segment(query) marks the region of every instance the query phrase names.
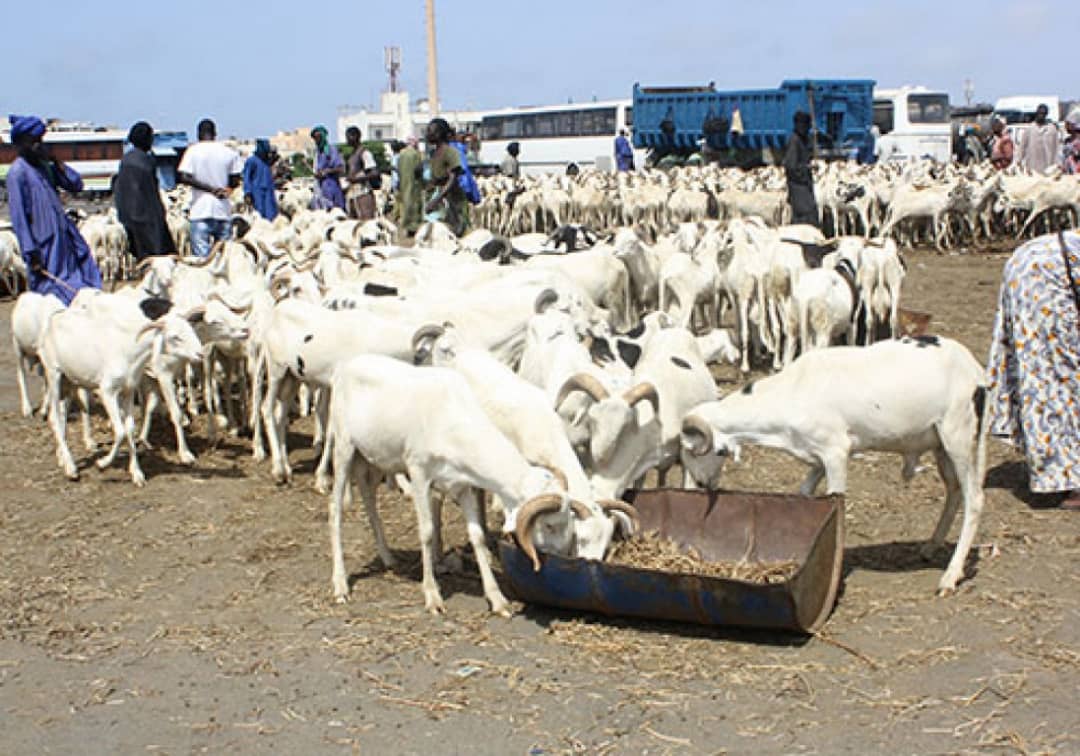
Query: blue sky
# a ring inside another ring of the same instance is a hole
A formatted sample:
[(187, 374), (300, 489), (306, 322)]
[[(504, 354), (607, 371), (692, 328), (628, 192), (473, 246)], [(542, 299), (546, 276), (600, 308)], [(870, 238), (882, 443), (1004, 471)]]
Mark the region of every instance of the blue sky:
[[(480, 108), (628, 97), (635, 80), (647, 84), (699, 84), (714, 80), (719, 88), (774, 87), (784, 78), (873, 78), (882, 86), (921, 84), (948, 91), (954, 103), (963, 103), (963, 81), (973, 79), (976, 101), (1011, 94), (1056, 94), (1067, 99), (1080, 98), (1080, 74), (1075, 66), (1080, 6), (1057, 0), (873, 3), (844, 1), (727, 3), (705, 0), (666, 2), (437, 0), (440, 95), (444, 108)], [(424, 0), (256, 4), (229, 0), (136, 4), (109, 0), (8, 3), (4, 13), (5, 73), (0, 91), (0, 113), (27, 112), (124, 126), (143, 117), (160, 129), (193, 130), (200, 116), (214, 117), (222, 135), (255, 136), (319, 122), (334, 123), (338, 105), (374, 104), (385, 83), (383, 46), (400, 45), (403, 57), (402, 83), (414, 98), (426, 95)]]

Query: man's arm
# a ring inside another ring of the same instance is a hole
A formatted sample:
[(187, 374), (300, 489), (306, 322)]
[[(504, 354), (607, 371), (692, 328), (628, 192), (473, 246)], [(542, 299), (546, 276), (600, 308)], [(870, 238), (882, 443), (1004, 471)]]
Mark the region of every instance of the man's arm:
[(29, 219), (31, 214), (28, 208), (27, 188), (24, 181), (18, 179), (13, 183), (9, 179), (8, 183), (9, 197), (9, 208), (12, 226), (17, 239), (24, 262), (29, 270), (38, 273), (42, 267), (41, 251), (33, 237)]

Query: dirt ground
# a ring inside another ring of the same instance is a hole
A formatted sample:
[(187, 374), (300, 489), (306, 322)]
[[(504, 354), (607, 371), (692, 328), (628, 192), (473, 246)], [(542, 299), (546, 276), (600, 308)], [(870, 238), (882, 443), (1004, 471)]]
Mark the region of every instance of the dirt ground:
[[(274, 486), (267, 465), (252, 464), (248, 439), (231, 439), (211, 451), (199, 426), (189, 439), (200, 460), (190, 469), (177, 465), (173, 442), (159, 425), (157, 448), (140, 455), (150, 484), (136, 490), (121, 464), (99, 473), (72, 432), (71, 445), (84, 469), (81, 482), (67, 482), (55, 462), (52, 435), (41, 421), (19, 416), (10, 345), (0, 349), (0, 651), (0, 752), (9, 753), (363, 752), (368, 753), (1080, 753), (1080, 519), (1026, 493), (1023, 462), (1008, 447), (991, 440), (986, 510), (967, 582), (948, 600), (933, 595), (952, 545), (927, 563), (918, 554), (940, 511), (944, 491), (932, 467), (904, 486), (898, 457), (872, 454), (851, 464), (846, 521), (845, 581), (834, 613), (817, 638), (580, 616), (521, 605), (511, 621), (488, 615), (471, 558), (462, 573), (441, 578), (449, 613), (436, 619), (423, 611), (414, 520), (407, 502), (384, 493), (380, 501), (392, 544), (405, 567), (389, 574), (380, 568), (362, 512), (346, 513), (346, 562), (354, 581), (352, 602), (339, 607), (330, 598), (326, 500), (311, 488), (310, 427), (296, 422), (289, 440), (298, 474), (292, 487)], [(934, 330), (959, 340), (985, 359), (1004, 254), (937, 255), (911, 252), (906, 306), (934, 313)], [(778, 453), (754, 450), (729, 472), (728, 488), (792, 492), (805, 472), (801, 464)], [(447, 540), (464, 552), (464, 531), (450, 506)], [(0, 319), (7, 333), (11, 302), (0, 303)]]

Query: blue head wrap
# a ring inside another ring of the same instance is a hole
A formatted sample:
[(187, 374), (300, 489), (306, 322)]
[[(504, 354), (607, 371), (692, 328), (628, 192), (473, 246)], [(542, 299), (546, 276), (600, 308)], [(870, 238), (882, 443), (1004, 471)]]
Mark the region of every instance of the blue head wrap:
[(46, 125), (43, 120), (35, 116), (27, 116), (9, 115), (9, 121), (11, 124), (11, 137), (13, 141), (26, 134), (33, 136), (40, 136), (44, 134), (46, 130)]
[(268, 160), (270, 153), (270, 144), (268, 139), (257, 139), (255, 145), (255, 154), (264, 160)]

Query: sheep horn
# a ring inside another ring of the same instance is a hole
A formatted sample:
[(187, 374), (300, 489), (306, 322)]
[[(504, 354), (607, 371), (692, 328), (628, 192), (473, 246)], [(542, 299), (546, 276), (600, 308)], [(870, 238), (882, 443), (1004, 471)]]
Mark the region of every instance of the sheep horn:
[(519, 546), (532, 562), (535, 571), (539, 571), (542, 566), (534, 543), (532, 539), (532, 532), (536, 518), (542, 515), (559, 511), (562, 506), (563, 496), (553, 493), (540, 495), (529, 500), (522, 507), (518, 515), (515, 531), (515, 536)]
[(695, 442), (689, 451), (696, 456), (702, 456), (708, 453), (713, 447), (713, 432), (711, 426), (703, 419), (696, 415), (689, 415), (683, 419), (682, 428), (682, 432), (684, 435), (688, 433), (693, 433), (701, 435), (703, 439), (701, 443)]
[(534, 313), (541, 314), (550, 306), (556, 303), (558, 299), (558, 294), (553, 288), (545, 288), (538, 295), (534, 303)]
[(568, 490), (568, 481), (567, 477), (563, 471), (557, 467), (545, 464), (540, 466), (547, 470), (555, 477), (561, 488), (564, 492)]
[(226, 298), (219, 292), (215, 291), (210, 293), (207, 297), (208, 300), (215, 300), (221, 303), (228, 309), (235, 314), (245, 314), (250, 312), (252, 305), (250, 302), (245, 306), (243, 307), (236, 305), (226, 300)]
[(636, 385), (624, 392), (623, 398), (629, 406), (634, 406), (638, 401), (647, 400), (653, 405), (655, 415), (659, 413), (659, 398), (657, 389), (651, 382), (644, 382)]
[(597, 378), (587, 373), (578, 373), (571, 376), (564, 384), (560, 390), (554, 406), (559, 407), (572, 392), (577, 390), (584, 391), (595, 401), (601, 401), (609, 397), (609, 393)]
[(415, 333), (412, 339), (412, 349), (415, 354), (419, 349), (422, 343), (429, 339), (437, 339), (445, 333), (445, 328), (437, 324), (428, 324), (419, 328)]
[(150, 331), (161, 331), (165, 324), (159, 320), (155, 320), (143, 326), (136, 335), (136, 340), (140, 339), (145, 334)]
[(183, 260), (187, 265), (195, 267), (205, 267), (220, 254), (224, 247), (224, 241), (218, 240), (212, 246), (207, 256), (203, 258), (195, 257), (188, 257)]
[(601, 500), (597, 502), (605, 514), (613, 512), (619, 512), (627, 516), (631, 523), (633, 533), (640, 532), (641, 528), (641, 523), (639, 514), (635, 507), (625, 501), (617, 500)]

